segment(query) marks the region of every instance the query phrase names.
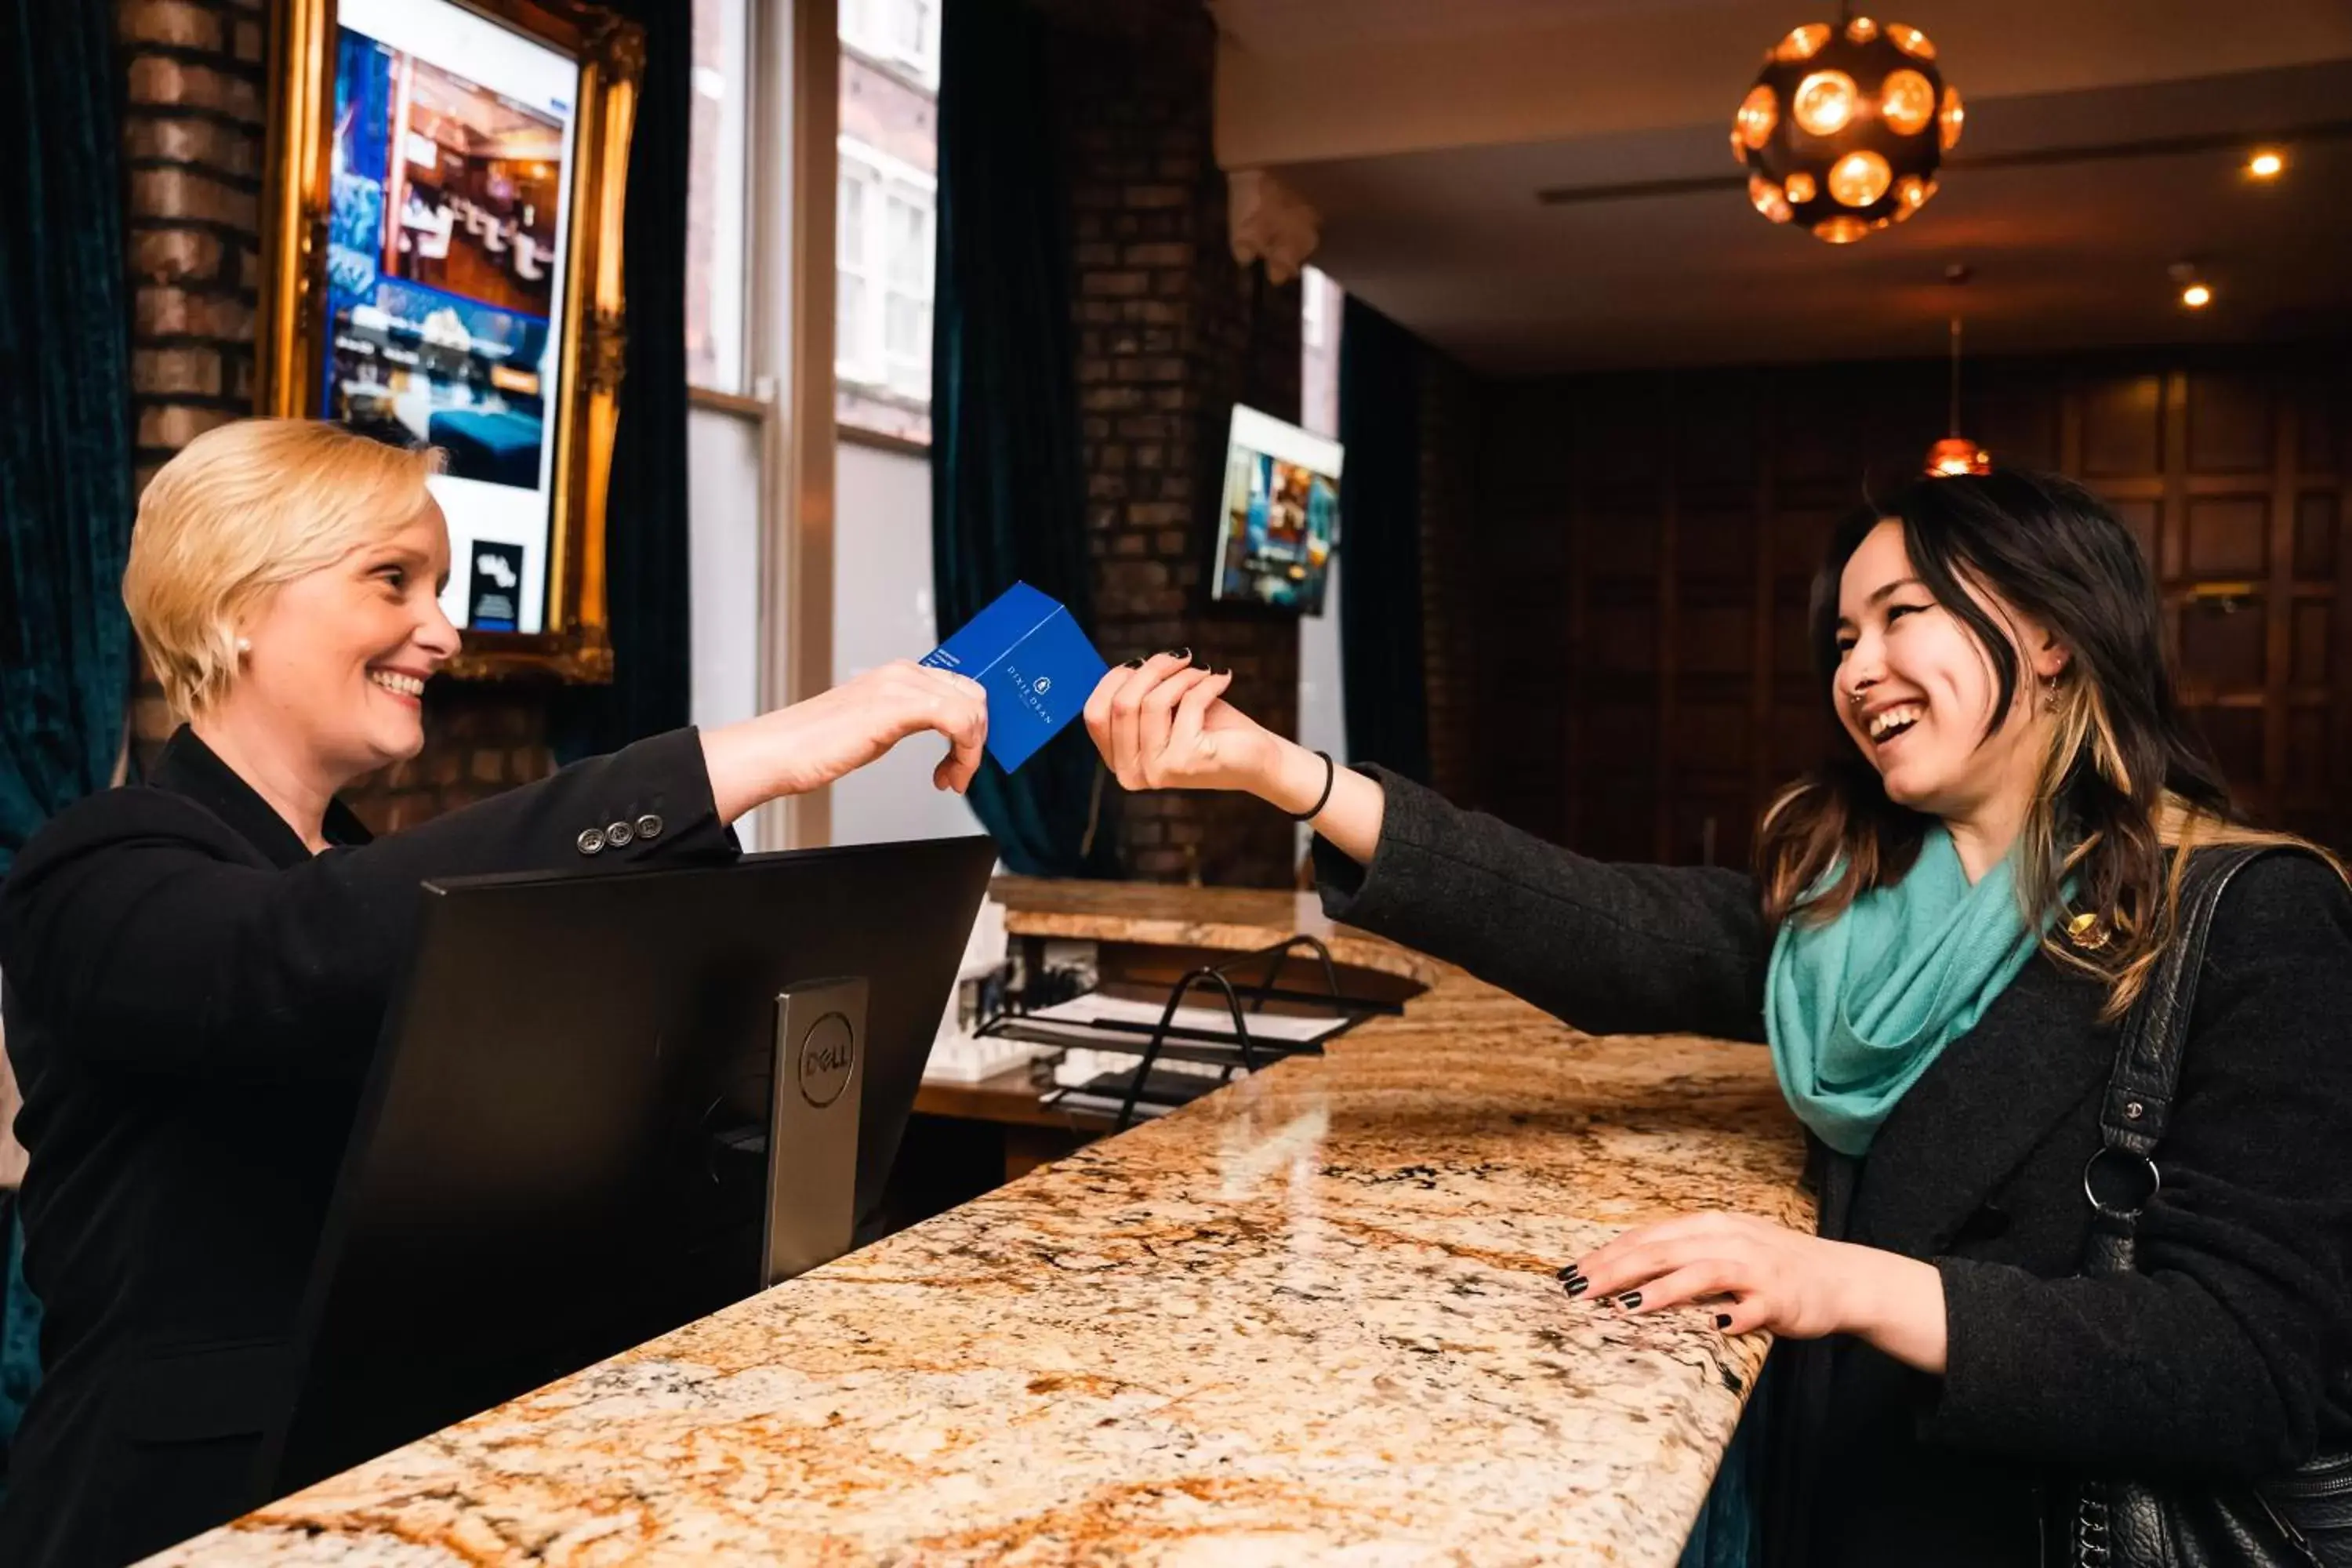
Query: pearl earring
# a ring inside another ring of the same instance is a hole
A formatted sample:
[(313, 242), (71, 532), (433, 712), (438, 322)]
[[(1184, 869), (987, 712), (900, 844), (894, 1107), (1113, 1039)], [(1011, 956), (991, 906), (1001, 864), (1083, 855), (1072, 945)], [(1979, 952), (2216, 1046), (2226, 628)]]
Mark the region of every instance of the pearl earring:
[(249, 655), (253, 649), (250, 638), (241, 637), (236, 639), (236, 649), (240, 656)]

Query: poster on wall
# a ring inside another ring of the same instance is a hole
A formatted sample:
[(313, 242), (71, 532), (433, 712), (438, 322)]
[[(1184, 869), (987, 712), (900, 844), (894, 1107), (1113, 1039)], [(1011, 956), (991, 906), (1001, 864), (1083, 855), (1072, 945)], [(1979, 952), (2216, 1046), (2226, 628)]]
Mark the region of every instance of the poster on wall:
[(557, 495), (554, 413), (564, 405), (562, 338), (582, 67), (577, 59), (450, 0), (340, 0), (335, 16), (324, 297), (326, 352), (318, 361), (323, 416), (393, 443), (432, 445), (446, 453), (446, 469), (431, 485), (449, 526), (453, 569), (442, 605), (460, 627), (532, 634), (546, 629)]

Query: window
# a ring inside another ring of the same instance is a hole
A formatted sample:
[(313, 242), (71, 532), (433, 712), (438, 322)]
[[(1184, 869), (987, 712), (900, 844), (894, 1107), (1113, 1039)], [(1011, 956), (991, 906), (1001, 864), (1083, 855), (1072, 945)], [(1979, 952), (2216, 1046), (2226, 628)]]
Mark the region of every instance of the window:
[(841, 42), (877, 63), (895, 68), (922, 88), (935, 91), (937, 86), (940, 7), (936, 0), (841, 0), (838, 25)]
[(889, 388), (908, 397), (928, 403), (929, 384), (930, 322), (933, 264), (933, 188), (894, 187), (886, 195), (886, 278), (884, 349)]
[(915, 410), (927, 406), (929, 396), (935, 183), (929, 175), (845, 141), (841, 148), (837, 234), (836, 371), (839, 380)]
[(694, 0), (692, 23), (694, 45), (688, 203), (686, 328), (688, 381), (693, 385), (730, 394), (745, 392), (744, 357), (747, 74), (749, 49), (747, 0)]
[(836, 420), (846, 429), (927, 444), (935, 263), (939, 0), (841, 0), (842, 63), (837, 215)]

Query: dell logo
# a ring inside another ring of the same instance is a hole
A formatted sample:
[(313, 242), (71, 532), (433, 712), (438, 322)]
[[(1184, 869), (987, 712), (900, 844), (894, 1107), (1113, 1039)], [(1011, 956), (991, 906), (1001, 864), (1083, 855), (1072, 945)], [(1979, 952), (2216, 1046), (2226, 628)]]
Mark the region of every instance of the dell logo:
[(823, 1110), (837, 1100), (847, 1083), (856, 1062), (857, 1043), (848, 1019), (840, 1012), (831, 1012), (817, 1020), (803, 1038), (798, 1054), (797, 1079), (802, 1096), (813, 1107)]

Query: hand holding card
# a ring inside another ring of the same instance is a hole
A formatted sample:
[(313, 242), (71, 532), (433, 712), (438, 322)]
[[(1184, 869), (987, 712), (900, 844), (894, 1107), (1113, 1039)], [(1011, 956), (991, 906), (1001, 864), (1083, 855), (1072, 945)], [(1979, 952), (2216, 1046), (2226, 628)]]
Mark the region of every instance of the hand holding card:
[(843, 684), (791, 706), (700, 732), (714, 806), (728, 823), (765, 802), (821, 789), (881, 757), (910, 735), (929, 731), (948, 740), (950, 750), (933, 771), (936, 787), (963, 793), (981, 764), (988, 721), (986, 695), (976, 682), (947, 671), (902, 659), (863, 672)]
[(1017, 583), (920, 662), (927, 667), (952, 671), (978, 681), (987, 693), (988, 729), (986, 749), (1007, 772), (1016, 770), (1076, 717), (1108, 668), (1065, 607), (1025, 583)]

